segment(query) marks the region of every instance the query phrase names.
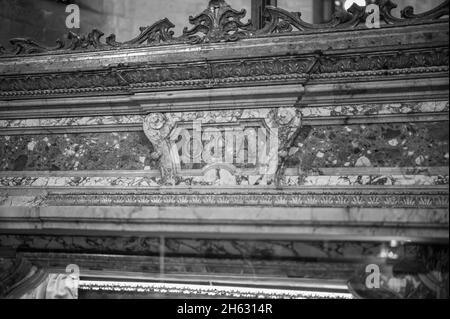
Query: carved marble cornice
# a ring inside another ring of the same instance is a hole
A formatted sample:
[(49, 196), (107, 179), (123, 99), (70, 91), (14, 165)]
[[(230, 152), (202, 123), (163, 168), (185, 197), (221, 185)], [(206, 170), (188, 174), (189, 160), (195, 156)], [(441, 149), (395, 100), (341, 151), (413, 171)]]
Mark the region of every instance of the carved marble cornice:
[(40, 201), (42, 206), (93, 206), (97, 205), (104, 206), (134, 206), (138, 205), (147, 206), (170, 206), (193, 207), (197, 206), (216, 207), (222, 206), (251, 207), (337, 207), (348, 208), (352, 207), (371, 208), (398, 208), (447, 209), (449, 205), (448, 192), (423, 192), (418, 194), (405, 191), (372, 192), (368, 191), (362, 192), (343, 190), (335, 192), (316, 192), (312, 191), (298, 192), (286, 190), (277, 193), (255, 192), (246, 194), (212, 193), (179, 193), (131, 194), (97, 193), (85, 194), (81, 193), (63, 194), (49, 194)]
[(426, 74), (436, 75), (448, 73), (449, 54), (448, 47), (435, 47), (427, 49), (413, 49), (378, 52), (335, 54), (320, 53), (294, 56), (281, 56), (253, 58), (245, 58), (223, 61), (212, 61), (156, 64), (142, 63), (130, 63), (104, 69), (69, 72), (5, 75), (0, 77), (0, 97), (11, 99), (26, 97), (78, 95), (126, 94), (132, 94), (144, 91), (159, 91), (201, 88), (215, 88), (251, 86), (259, 83), (268, 85), (279, 84), (304, 84), (310, 81), (332, 81), (362, 77), (369, 78), (408, 77)]
[(280, 57), (253, 59), (244, 59), (222, 62), (206, 62), (177, 64), (152, 65), (147, 63), (143, 64), (130, 64), (101, 71), (89, 71), (18, 76), (0, 78), (0, 96), (6, 97), (66, 94), (121, 92), (138, 92), (144, 90), (157, 91), (180, 88), (202, 88), (247, 85), (255, 82), (290, 83), (301, 83), (307, 77), (307, 73), (314, 64), (316, 59), (310, 56), (304, 57)]
[[(58, 40), (55, 47), (47, 47), (31, 39), (25, 38), (16, 38), (9, 40), (14, 49), (8, 51), (0, 44), (0, 55), (23, 55), (48, 52), (116, 49), (171, 44), (192, 44), (222, 42), (232, 42), (244, 38), (255, 38), (288, 33), (292, 34), (341, 30), (366, 29), (365, 23), (367, 16), (366, 9), (355, 4), (347, 11), (339, 11), (334, 14), (330, 22), (322, 24), (311, 24), (302, 20), (300, 12), (289, 12), (280, 8), (267, 6), (264, 13), (268, 21), (262, 29), (257, 30), (252, 27), (251, 21), (245, 23), (240, 20), (246, 16), (246, 10), (236, 11), (223, 0), (211, 0), (205, 10), (195, 17), (189, 17), (189, 22), (194, 26), (190, 29), (184, 28), (182, 36), (174, 37), (173, 24), (166, 18), (146, 27), (141, 27), (139, 35), (131, 40), (123, 42), (117, 42), (114, 34), (107, 37), (105, 42), (100, 41), (104, 33), (96, 29), (86, 35), (78, 35), (70, 31), (64, 40)], [(394, 17), (391, 12), (397, 5), (390, 0), (375, 0), (380, 9), (380, 16), (385, 26), (396, 25), (406, 25), (427, 23), (439, 20), (448, 14), (448, 0), (437, 7), (427, 12), (419, 14), (414, 14), (414, 7), (408, 6), (401, 11), (401, 18)]]

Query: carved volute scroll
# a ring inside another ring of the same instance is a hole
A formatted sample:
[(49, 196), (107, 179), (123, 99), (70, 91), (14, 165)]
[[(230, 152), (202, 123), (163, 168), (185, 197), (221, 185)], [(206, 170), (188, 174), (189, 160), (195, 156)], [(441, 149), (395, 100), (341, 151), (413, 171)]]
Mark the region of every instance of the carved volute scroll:
[[(185, 43), (192, 44), (235, 41), (244, 38), (267, 36), (272, 34), (285, 33), (299, 34), (305, 32), (314, 32), (361, 28), (367, 28), (365, 22), (367, 15), (365, 8), (354, 4), (346, 11), (338, 11), (332, 17), (331, 21), (321, 24), (313, 24), (303, 21), (299, 12), (289, 12), (283, 9), (269, 6), (264, 10), (267, 22), (263, 29), (255, 30), (250, 20), (246, 23), (241, 21), (247, 13), (244, 9), (239, 11), (232, 8), (223, 0), (210, 0), (206, 10), (194, 17), (189, 17), (189, 22), (194, 26), (190, 29), (185, 27), (181, 36), (174, 38), (174, 33), (171, 29), (175, 26), (166, 18), (161, 20), (149, 26), (140, 28), (140, 34), (132, 40), (121, 42), (116, 41), (116, 36), (112, 34), (106, 38), (105, 42), (100, 41), (104, 33), (95, 29), (87, 35), (78, 35), (70, 31), (64, 40), (57, 39), (55, 47), (47, 47), (27, 38), (15, 38), (9, 41), (13, 47), (10, 51), (0, 44), (0, 55), (22, 55), (65, 50), (99, 50), (125, 48), (177, 43)], [(375, 4), (379, 6), (381, 19), (384, 25), (406, 25), (441, 19), (449, 15), (449, 0), (447, 0), (437, 7), (427, 12), (415, 14), (413, 7), (409, 6), (401, 10), (401, 18), (397, 18), (390, 12), (398, 6), (391, 0), (376, 0)]]

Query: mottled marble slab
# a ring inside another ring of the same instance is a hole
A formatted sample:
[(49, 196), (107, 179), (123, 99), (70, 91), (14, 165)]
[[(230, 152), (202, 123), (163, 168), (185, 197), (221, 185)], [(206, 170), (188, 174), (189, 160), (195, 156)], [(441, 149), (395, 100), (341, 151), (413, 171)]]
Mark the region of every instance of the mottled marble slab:
[(153, 147), (143, 132), (115, 132), (109, 133), (61, 134), (9, 136), (0, 136), (0, 171), (13, 171), (34, 170), (38, 171), (81, 170), (103, 169), (107, 170), (116, 169), (147, 169), (156, 168), (156, 163), (150, 156), (153, 151)]
[(307, 172), (315, 168), (324, 167), (407, 167), (434, 166), (449, 166), (449, 131), (448, 122), (429, 122), (425, 123), (394, 123), (333, 126), (304, 126), (298, 137), (291, 148), (291, 154), (287, 166), (299, 166), (301, 170)]
[[(448, 122), (429, 122), (425, 123), (393, 123), (335, 126), (304, 126), (289, 151), (290, 156), (286, 166), (297, 167), (307, 173), (312, 173), (317, 168), (360, 167), (404, 167), (449, 166), (449, 145)], [(119, 132), (115, 133), (99, 133), (44, 135), (0, 136), (0, 171), (44, 171), (71, 170), (158, 169), (158, 163), (152, 158), (153, 146), (143, 132)]]

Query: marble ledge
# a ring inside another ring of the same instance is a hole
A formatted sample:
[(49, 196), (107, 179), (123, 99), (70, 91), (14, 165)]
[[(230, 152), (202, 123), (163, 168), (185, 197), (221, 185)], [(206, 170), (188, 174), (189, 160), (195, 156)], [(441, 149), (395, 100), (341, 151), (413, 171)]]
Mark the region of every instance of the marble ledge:
[[(351, 104), (340, 106), (303, 107), (300, 109), (303, 118), (312, 118), (350, 116), (403, 115), (421, 113), (440, 113), (449, 111), (449, 101), (430, 101), (428, 102), (422, 102), (366, 104)], [(66, 127), (83, 126), (87, 127), (92, 126), (134, 124), (142, 124), (144, 115), (128, 115), (126, 116), (102, 116), (80, 117), (45, 118), (27, 119), (22, 119), (0, 120), (0, 129), (13, 128), (60, 127)]]
[[(19, 247), (23, 251), (38, 250), (42, 251), (48, 249), (58, 252), (65, 251), (97, 253), (95, 252), (112, 253), (120, 251), (127, 254), (140, 255), (154, 255), (159, 254), (160, 246), (164, 245), (164, 251), (167, 255), (176, 256), (196, 255), (201, 256), (241, 257), (243, 255), (250, 257), (266, 258), (270, 256), (281, 258), (294, 258), (300, 256), (307, 258), (345, 258), (362, 260), (372, 257), (377, 256), (384, 247), (382, 243), (362, 242), (314, 242), (292, 241), (254, 241), (234, 239), (228, 240), (205, 239), (167, 238), (161, 239), (157, 237), (111, 236), (70, 236), (40, 235), (36, 236), (11, 234), (0, 235), (0, 246), (7, 247)], [(412, 244), (407, 244), (399, 247), (398, 253), (406, 258), (413, 258), (422, 247)]]
[(158, 235), (163, 234), (169, 235), (177, 233), (177, 237), (194, 236), (213, 236), (217, 238), (224, 236), (243, 236), (242, 239), (260, 236), (273, 239), (283, 238), (302, 239), (320, 238), (348, 240), (366, 240), (371, 241), (396, 239), (401, 241), (448, 240), (448, 211), (444, 209), (427, 210), (423, 209), (373, 209), (351, 208), (278, 208), (242, 207), (239, 211), (233, 207), (216, 207), (212, 210), (207, 207), (95, 207), (0, 207), (0, 232), (15, 232), (30, 231), (48, 233), (64, 231), (66, 235), (86, 233), (109, 233)]
[[(0, 247), (16, 247), (26, 255), (32, 255), (36, 258), (42, 257), (53, 262), (65, 256), (64, 252), (71, 251), (71, 255), (66, 257), (72, 259), (73, 254), (77, 254), (77, 258), (94, 265), (98, 262), (98, 253), (107, 254), (105, 262), (107, 263), (118, 259), (123, 261), (122, 265), (141, 261), (144, 265), (159, 257), (159, 253), (162, 245), (166, 255), (184, 260), (192, 258), (201, 258), (203, 263), (218, 257), (218, 263), (225, 258), (240, 259), (244, 256), (254, 262), (265, 260), (265, 264), (271, 260), (276, 264), (278, 259), (282, 259), (286, 263), (293, 259), (314, 260), (314, 264), (320, 259), (334, 259), (350, 262), (351, 266), (355, 260), (363, 262), (371, 259), (381, 264), (387, 261), (380, 254), (385, 248), (385, 243), (371, 242), (324, 241), (270, 240), (211, 239), (164, 238), (141, 236), (83, 236), (6, 234), (0, 235)], [(396, 252), (399, 257), (411, 260), (416, 259), (420, 256), (428, 262), (429, 258), (424, 257), (430, 255), (425, 251), (430, 246), (411, 243), (403, 243), (397, 247)], [(433, 251), (442, 247), (431, 245)], [(65, 267), (65, 260), (61, 260), (61, 264)], [(292, 267), (298, 268), (295, 261)], [(51, 249), (52, 253), (44, 252)], [(115, 255), (115, 257), (108, 257), (108, 255)]]
[(433, 209), (448, 209), (449, 205), (448, 189), (370, 189), (358, 188), (310, 189), (306, 188), (298, 189), (284, 189), (283, 191), (271, 189), (260, 189), (251, 191), (244, 189), (229, 189), (228, 193), (222, 189), (212, 192), (210, 188), (199, 189), (178, 189), (177, 191), (164, 189), (144, 189), (129, 191), (117, 189), (115, 193), (112, 189), (78, 189), (78, 193), (73, 189), (37, 189), (38, 193), (32, 195), (29, 189), (20, 189), (14, 190), (10, 188), (0, 196), (0, 207), (36, 207), (59, 206), (73, 206), (132, 207), (136, 206), (145, 207), (218, 207), (225, 206), (239, 209), (243, 207), (268, 207), (309, 208), (313, 207), (330, 208), (383, 208), (387, 209), (396, 208), (411, 208), (428, 210)]
[[(218, 174), (214, 171), (209, 171), (203, 176), (181, 176), (176, 178), (172, 183), (168, 184), (159, 177), (97, 177), (93, 176), (87, 177), (0, 177), (0, 187), (104, 187), (121, 188), (125, 187), (136, 188), (145, 188), (152, 187), (157, 188), (161, 186), (198, 187), (231, 186), (266, 186), (274, 185), (274, 180), (270, 178), (265, 178), (260, 175), (248, 176), (234, 176), (226, 170), (221, 169)], [(382, 185), (387, 186), (424, 186), (449, 185), (449, 176), (403, 175), (377, 176), (365, 175), (356, 175), (354, 176), (287, 176), (281, 181), (281, 186), (291, 187), (294, 186), (347, 186)]]

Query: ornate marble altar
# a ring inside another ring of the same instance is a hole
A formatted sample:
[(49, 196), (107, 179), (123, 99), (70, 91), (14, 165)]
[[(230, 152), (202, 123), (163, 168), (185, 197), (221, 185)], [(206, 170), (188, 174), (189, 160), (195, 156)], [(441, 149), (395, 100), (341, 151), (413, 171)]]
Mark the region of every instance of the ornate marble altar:
[(287, 278), (295, 278), (301, 288), (305, 279), (328, 280), (324, 286), (331, 290), (329, 282), (346, 283), (357, 266), (371, 262), (386, 264), (393, 260), (382, 251), (396, 249), (395, 256), (412, 260), (423, 260), (432, 271), (439, 265), (448, 276), (448, 162), (448, 1), (428, 13), (415, 14), (411, 8), (403, 9), (401, 18), (390, 15), (394, 2), (379, 1), (382, 28), (369, 30), (364, 23), (367, 15), (363, 7), (355, 5), (346, 12), (337, 13), (327, 25), (308, 25), (298, 14), (268, 6), (266, 27), (259, 30), (242, 21), (246, 12), (233, 10), (223, 0), (211, 1), (203, 13), (189, 19), (193, 27), (177, 37), (171, 32), (172, 24), (167, 18), (142, 29), (135, 39), (119, 43), (112, 34), (104, 42), (98, 29), (84, 36), (71, 33), (51, 49), (29, 39), (11, 39), (11, 48), (0, 47), (0, 246), (14, 247), (28, 259), (58, 269), (70, 263), (79, 264), (83, 275), (96, 277), (101, 269), (115, 279), (121, 273), (144, 273), (148, 276), (164, 275), (174, 280), (179, 276), (269, 276), (282, 286)]

